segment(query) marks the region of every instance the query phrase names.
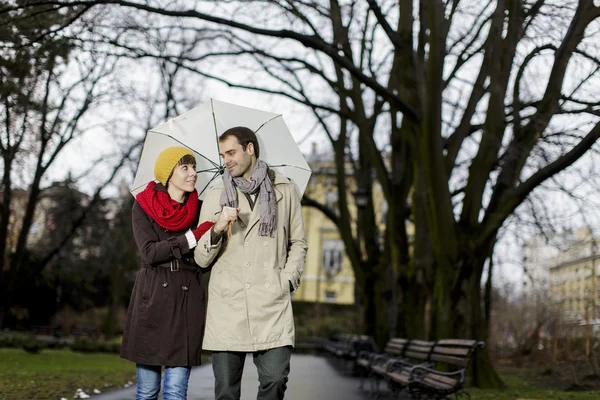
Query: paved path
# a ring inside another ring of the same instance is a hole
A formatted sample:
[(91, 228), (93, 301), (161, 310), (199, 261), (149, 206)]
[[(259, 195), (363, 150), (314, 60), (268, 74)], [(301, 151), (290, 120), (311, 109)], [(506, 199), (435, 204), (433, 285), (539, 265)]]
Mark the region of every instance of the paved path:
[[(358, 388), (359, 382), (357, 378), (342, 375), (340, 371), (332, 366), (326, 358), (312, 355), (293, 354), (291, 361), (291, 368), (285, 400), (365, 400), (368, 396)], [(214, 381), (212, 369), (209, 364), (192, 369), (188, 391), (188, 400), (214, 400)], [(258, 384), (258, 378), (256, 369), (250, 356), (246, 361), (242, 381), (242, 400), (249, 400), (256, 399)], [(135, 396), (135, 386), (124, 389), (120, 389), (91, 397), (90, 400), (133, 400)]]

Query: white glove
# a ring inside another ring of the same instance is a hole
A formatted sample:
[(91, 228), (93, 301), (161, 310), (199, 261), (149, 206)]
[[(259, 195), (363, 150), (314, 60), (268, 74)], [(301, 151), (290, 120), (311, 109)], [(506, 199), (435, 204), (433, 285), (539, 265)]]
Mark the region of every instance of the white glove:
[(235, 222), (237, 218), (239, 212), (239, 208), (228, 207), (224, 206), (214, 226), (214, 232), (219, 234), (225, 230), (229, 224)]

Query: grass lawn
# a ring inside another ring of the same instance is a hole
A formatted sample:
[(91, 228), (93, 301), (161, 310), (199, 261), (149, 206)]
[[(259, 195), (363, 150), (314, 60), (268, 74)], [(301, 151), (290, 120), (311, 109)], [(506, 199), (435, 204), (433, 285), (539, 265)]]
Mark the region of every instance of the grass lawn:
[[(472, 400), (542, 400), (595, 400), (600, 399), (600, 391), (565, 391), (548, 389), (549, 385), (548, 383), (535, 378), (531, 372), (510, 368), (512, 369), (499, 369), (498, 371), (507, 386), (506, 390), (487, 390), (472, 388), (468, 389)], [(563, 383), (562, 387), (566, 387)]]
[[(119, 388), (128, 382), (135, 382), (135, 367), (133, 363), (122, 359), (116, 354), (98, 353), (94, 354), (73, 352), (69, 350), (44, 350), (37, 354), (30, 354), (21, 349), (0, 349), (0, 400), (59, 400), (63, 398), (72, 399), (79, 387), (92, 396), (94, 388), (104, 392)], [(508, 388), (504, 390), (485, 390), (473, 388), (468, 388), (472, 400), (593, 400), (600, 399), (600, 391), (592, 392), (563, 391), (556, 389), (549, 389), (550, 386), (564, 388), (565, 384), (556, 378), (550, 377), (541, 378), (537, 372), (528, 370), (506, 369), (498, 370)]]
[(42, 400), (46, 399), (59, 400), (63, 397), (71, 400), (79, 387), (86, 393), (92, 396), (94, 388), (104, 392), (121, 387), (128, 382), (134, 382), (135, 376), (135, 364), (129, 361), (121, 359), (118, 355), (101, 353), (80, 353), (67, 350), (44, 350), (37, 354), (30, 354), (21, 349), (0, 349), (0, 400)]

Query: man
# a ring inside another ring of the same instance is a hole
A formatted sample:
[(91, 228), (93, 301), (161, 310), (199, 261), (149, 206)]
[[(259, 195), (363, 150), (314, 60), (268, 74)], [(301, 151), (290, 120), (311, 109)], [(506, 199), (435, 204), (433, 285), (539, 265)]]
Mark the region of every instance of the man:
[(259, 145), (255, 133), (247, 127), (236, 127), (228, 130), (219, 137), (219, 150), (227, 168), (223, 176), (223, 182), (209, 189), (206, 194), (200, 216), (200, 221), (216, 221), (210, 232), (201, 238), (194, 252), (196, 263), (205, 267), (212, 265), (203, 348), (213, 352), (212, 362), (215, 379), (215, 400), (239, 400), (241, 394), (240, 385), (246, 354), (251, 352), (259, 375), (258, 400), (283, 399), (289, 372), (291, 352), (294, 345), (294, 325), (290, 293), (298, 288), (304, 266), (307, 246), (304, 232), (300, 200), (293, 182), (269, 169), (259, 157)]

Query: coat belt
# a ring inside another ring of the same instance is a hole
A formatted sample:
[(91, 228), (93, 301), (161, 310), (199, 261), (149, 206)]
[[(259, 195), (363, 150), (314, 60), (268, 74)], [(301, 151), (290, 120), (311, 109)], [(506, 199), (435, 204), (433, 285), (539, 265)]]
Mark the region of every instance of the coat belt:
[(199, 267), (186, 264), (183, 260), (175, 259), (171, 261), (166, 263), (152, 265), (150, 266), (146, 266), (146, 268), (160, 267), (161, 268), (169, 268), (173, 272), (177, 272), (181, 270), (186, 270), (195, 272), (199, 272)]

